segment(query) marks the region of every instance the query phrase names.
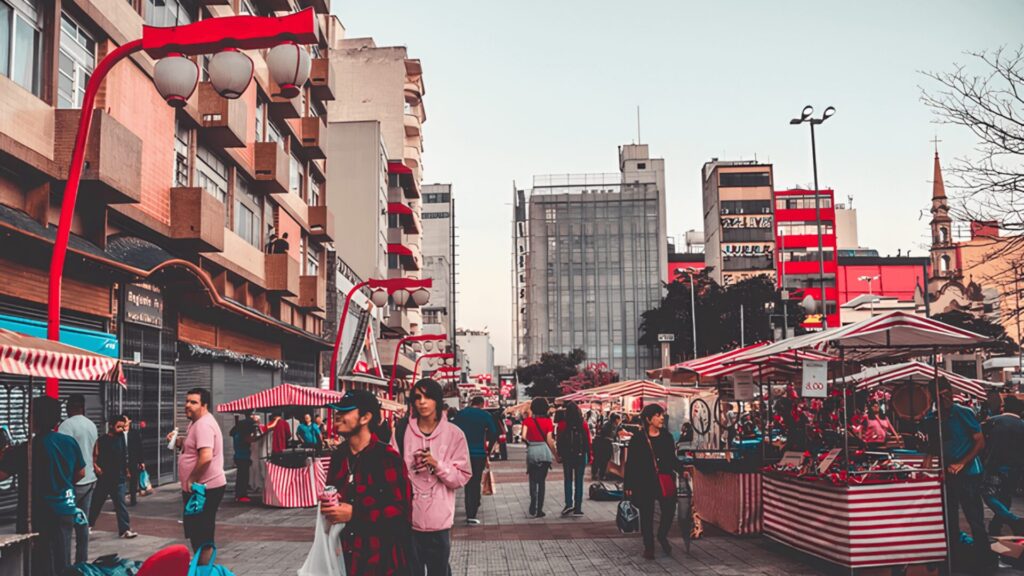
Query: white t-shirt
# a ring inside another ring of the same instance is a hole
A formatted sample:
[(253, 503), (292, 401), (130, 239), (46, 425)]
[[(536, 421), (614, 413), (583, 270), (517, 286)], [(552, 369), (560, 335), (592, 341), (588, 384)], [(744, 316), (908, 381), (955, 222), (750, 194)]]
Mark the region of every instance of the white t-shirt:
[(97, 482), (93, 466), (93, 455), (94, 447), (98, 438), (98, 429), (94, 422), (83, 415), (75, 415), (63, 421), (58, 428), (58, 432), (73, 437), (80, 447), (85, 465), (85, 476), (76, 484), (82, 486)]

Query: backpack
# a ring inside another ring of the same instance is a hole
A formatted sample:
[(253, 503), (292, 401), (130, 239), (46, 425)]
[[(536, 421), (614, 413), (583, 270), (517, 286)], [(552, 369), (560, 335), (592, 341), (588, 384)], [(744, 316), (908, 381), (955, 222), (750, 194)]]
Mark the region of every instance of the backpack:
[(139, 568), (142, 566), (142, 562), (127, 560), (119, 558), (116, 554), (110, 554), (98, 558), (92, 563), (77, 563), (67, 569), (67, 573), (77, 576), (132, 576), (138, 573)]
[(583, 429), (574, 427), (567, 426), (558, 436), (556, 443), (556, 447), (562, 460), (571, 463), (576, 464), (587, 461), (589, 456), (589, 447), (587, 438)]
[(602, 482), (594, 483), (589, 486), (589, 498), (594, 501), (621, 501), (624, 497), (623, 491), (617, 487), (610, 488), (610, 487)]

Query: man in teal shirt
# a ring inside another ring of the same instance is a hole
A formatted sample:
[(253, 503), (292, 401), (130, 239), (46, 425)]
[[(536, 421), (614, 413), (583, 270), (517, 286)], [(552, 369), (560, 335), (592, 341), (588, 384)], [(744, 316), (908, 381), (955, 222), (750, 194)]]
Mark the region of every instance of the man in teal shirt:
[(298, 438), (304, 447), (311, 447), (318, 448), (321, 446), (322, 438), (321, 431), (318, 425), (312, 422), (311, 415), (307, 413), (303, 415), (303, 422), (297, 426), (296, 433)]
[(465, 505), (467, 516), (466, 524), (477, 525), (481, 523), (477, 518), (481, 495), (481, 485), (482, 475), (487, 463), (488, 446), (493, 446), (498, 434), (497, 426), (492, 416), (483, 410), (484, 400), (480, 395), (471, 399), (470, 406), (460, 411), (454, 420), (454, 424), (462, 430), (466, 437), (469, 450), (472, 470), (472, 476), (469, 482), (465, 487)]

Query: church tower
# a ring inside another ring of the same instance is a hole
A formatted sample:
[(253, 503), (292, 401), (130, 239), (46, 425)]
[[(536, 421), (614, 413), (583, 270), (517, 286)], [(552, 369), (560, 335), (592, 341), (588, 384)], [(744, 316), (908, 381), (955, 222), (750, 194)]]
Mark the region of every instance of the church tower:
[(944, 278), (951, 278), (956, 276), (958, 267), (955, 243), (952, 236), (952, 220), (949, 215), (948, 199), (945, 192), (939, 157), (936, 149), (934, 160), (932, 204), (931, 210), (932, 218), (930, 223), (932, 236), (931, 254), (932, 274), (933, 279)]

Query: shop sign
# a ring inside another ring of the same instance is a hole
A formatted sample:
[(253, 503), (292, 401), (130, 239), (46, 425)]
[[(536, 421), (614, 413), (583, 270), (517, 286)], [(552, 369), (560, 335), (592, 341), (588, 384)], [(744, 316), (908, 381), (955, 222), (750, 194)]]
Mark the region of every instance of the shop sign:
[(126, 322), (159, 328), (163, 328), (163, 313), (164, 301), (159, 288), (147, 283), (126, 284), (126, 292), (124, 318)]
[(723, 255), (726, 259), (734, 257), (747, 257), (770, 256), (773, 252), (773, 245), (769, 243), (764, 244), (727, 244), (722, 246), (722, 251)]
[(823, 360), (805, 360), (803, 363), (802, 376), (802, 385), (801, 396), (807, 398), (823, 398), (827, 397), (827, 374), (828, 362)]
[(754, 401), (756, 392), (752, 372), (738, 372), (731, 375), (734, 388), (734, 398), (738, 401)]
[(765, 229), (772, 228), (772, 216), (752, 216), (746, 215), (744, 216), (736, 216), (722, 217), (721, 222), (722, 228), (732, 229), (741, 228), (750, 228)]

